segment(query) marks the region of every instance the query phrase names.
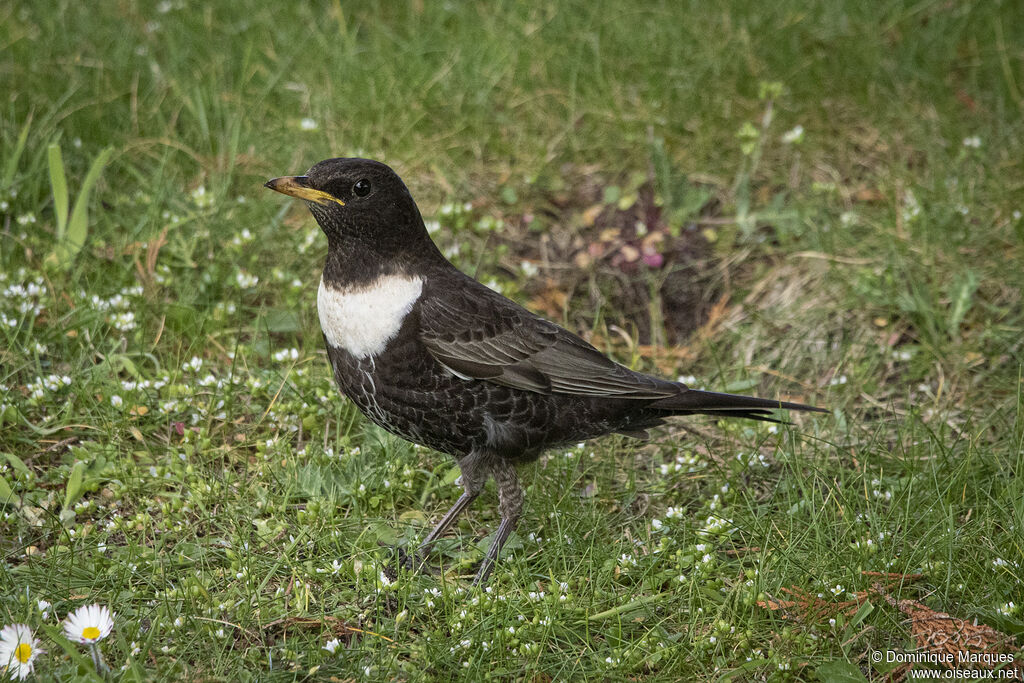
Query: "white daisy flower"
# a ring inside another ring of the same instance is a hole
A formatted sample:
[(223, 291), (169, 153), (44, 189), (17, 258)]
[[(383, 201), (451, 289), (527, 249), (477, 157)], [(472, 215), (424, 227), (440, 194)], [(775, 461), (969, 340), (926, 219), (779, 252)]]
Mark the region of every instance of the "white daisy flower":
[(94, 644), (107, 637), (113, 629), (113, 615), (106, 606), (94, 604), (81, 607), (67, 616), (63, 624), (65, 635), (69, 639), (82, 644)]
[(0, 674), (6, 674), (5, 678), (24, 680), (33, 671), (34, 661), (40, 652), (38, 640), (34, 638), (31, 630), (28, 626), (21, 624), (13, 624), (4, 627), (0, 632)]

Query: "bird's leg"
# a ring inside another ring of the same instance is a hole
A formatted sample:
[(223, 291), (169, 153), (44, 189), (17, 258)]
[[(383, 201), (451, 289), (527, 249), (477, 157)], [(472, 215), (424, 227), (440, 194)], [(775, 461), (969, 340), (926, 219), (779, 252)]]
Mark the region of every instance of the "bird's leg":
[(421, 543), (417, 552), (421, 554), (428, 552), (433, 543), (452, 525), (458, 516), (470, 503), (478, 497), (479, 493), (475, 492), (471, 493), (467, 489), (432, 530), (428, 534)]
[(500, 553), (501, 549), (516, 526), (522, 512), (524, 500), (524, 494), (514, 467), (510, 462), (499, 458), (492, 463), (491, 471), (497, 484), (499, 499), (499, 510), (501, 517), (501, 522), (473, 581), (473, 585), (485, 585)]
[(478, 497), (483, 488), (489, 473), (487, 468), (482, 461), (484, 457), (479, 453), (472, 453), (459, 460), (458, 464), (462, 473), (462, 480), (464, 492), (449, 511), (442, 518), (426, 537), (418, 548), (417, 555), (422, 555), (429, 551), (432, 544), (450, 527), (465, 508)]

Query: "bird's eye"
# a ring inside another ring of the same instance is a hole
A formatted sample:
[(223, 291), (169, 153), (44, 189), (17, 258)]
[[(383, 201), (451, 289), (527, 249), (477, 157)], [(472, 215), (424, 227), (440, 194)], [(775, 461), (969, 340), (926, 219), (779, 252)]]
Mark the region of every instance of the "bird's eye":
[(354, 184), (353, 189), (354, 194), (359, 197), (365, 197), (371, 192), (371, 182), (364, 178), (359, 180)]

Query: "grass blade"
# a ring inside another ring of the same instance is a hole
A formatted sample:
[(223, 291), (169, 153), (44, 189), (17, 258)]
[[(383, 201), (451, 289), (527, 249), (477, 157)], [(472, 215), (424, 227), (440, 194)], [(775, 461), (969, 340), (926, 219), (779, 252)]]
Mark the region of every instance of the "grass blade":
[(14, 149), (10, 156), (8, 157), (0, 187), (9, 188), (13, 181), (14, 175), (17, 169), (17, 165), (24, 150), (32, 121), (32, 115), (30, 114), (20, 132)]

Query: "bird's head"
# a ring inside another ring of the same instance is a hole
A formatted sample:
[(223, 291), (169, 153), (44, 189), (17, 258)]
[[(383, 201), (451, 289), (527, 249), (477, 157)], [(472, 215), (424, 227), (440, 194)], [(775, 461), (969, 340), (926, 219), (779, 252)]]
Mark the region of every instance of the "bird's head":
[(331, 244), (344, 245), (358, 245), (388, 254), (398, 253), (429, 239), (417, 206), (404, 183), (391, 168), (380, 162), (357, 158), (335, 158), (322, 161), (311, 167), (306, 175), (274, 178), (265, 184), (269, 189), (304, 200)]

